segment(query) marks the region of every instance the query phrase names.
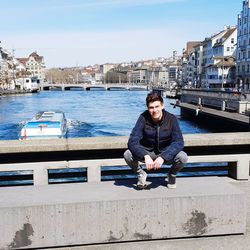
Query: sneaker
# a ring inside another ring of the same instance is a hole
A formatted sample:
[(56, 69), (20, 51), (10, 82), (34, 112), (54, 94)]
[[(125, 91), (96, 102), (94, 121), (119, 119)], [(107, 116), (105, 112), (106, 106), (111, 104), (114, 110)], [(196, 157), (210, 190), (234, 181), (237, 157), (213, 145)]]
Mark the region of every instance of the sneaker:
[(168, 182), (167, 187), (170, 189), (175, 189), (176, 187), (176, 175), (175, 175), (168, 173)]
[(146, 188), (147, 186), (146, 182), (147, 174), (145, 171), (141, 170), (140, 171), (138, 175), (138, 179), (137, 186), (139, 188)]

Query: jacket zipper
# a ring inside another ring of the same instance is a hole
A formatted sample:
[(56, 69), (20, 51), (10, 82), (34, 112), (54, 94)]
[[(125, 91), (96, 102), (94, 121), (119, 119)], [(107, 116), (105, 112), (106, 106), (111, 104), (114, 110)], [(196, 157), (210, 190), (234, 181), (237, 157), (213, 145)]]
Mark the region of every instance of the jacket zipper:
[(159, 142), (160, 134), (159, 136), (160, 128), (159, 124), (157, 124), (157, 140), (158, 152), (160, 152), (159, 146)]

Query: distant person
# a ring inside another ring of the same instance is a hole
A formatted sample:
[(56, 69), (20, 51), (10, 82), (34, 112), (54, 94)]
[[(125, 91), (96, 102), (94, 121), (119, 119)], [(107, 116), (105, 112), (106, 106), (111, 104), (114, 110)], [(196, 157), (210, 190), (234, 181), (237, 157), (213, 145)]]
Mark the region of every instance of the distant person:
[(142, 168), (139, 162), (145, 163), (147, 171), (160, 169), (164, 163), (169, 165), (172, 164), (171, 168), (168, 174), (168, 188), (176, 188), (176, 175), (184, 166), (188, 158), (186, 153), (182, 151), (184, 146), (183, 137), (176, 118), (175, 116), (164, 109), (164, 104), (161, 95), (155, 92), (151, 92), (147, 96), (146, 100), (147, 110), (140, 115), (130, 135), (128, 142), (128, 148), (123, 155), (126, 162), (138, 176), (137, 188), (146, 188), (147, 186), (146, 182), (147, 174)]

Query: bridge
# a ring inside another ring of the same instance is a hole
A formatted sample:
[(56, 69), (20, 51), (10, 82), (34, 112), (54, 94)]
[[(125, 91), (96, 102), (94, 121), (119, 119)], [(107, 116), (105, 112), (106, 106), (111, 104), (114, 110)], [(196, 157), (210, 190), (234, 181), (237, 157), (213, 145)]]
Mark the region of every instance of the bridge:
[(70, 84), (66, 84), (62, 83), (62, 84), (51, 83), (47, 84), (45, 83), (41, 85), (40, 84), (40, 89), (43, 90), (53, 90), (51, 89), (58, 90), (74, 90), (78, 89), (79, 90), (114, 90), (112, 91), (119, 90), (129, 90), (133, 91), (140, 90), (146, 90), (149, 88), (145, 85), (134, 85), (126, 83), (122, 84), (110, 84), (112, 83), (104, 84), (96, 84), (84, 83)]
[[(199, 166), (185, 167), (183, 173), (190, 172), (195, 176), (197, 172), (207, 171), (212, 172), (226, 170), (228, 174), (223, 177), (187, 177), (177, 178), (177, 190), (168, 190), (164, 179), (169, 168), (164, 166), (158, 173), (162, 178), (149, 174), (150, 185), (148, 190), (137, 190), (134, 185), (136, 180), (132, 173), (125, 165), (122, 155), (127, 146), (128, 137), (106, 137), (19, 141), (0, 141), (0, 171), (31, 171), (26, 178), (31, 178), (31, 186), (0, 187), (0, 249), (44, 248), (77, 249), (183, 249), (196, 249), (201, 246), (205, 249), (215, 248), (234, 249), (242, 249), (250, 243), (250, 219), (248, 215), (250, 211), (249, 181), (250, 145), (250, 132), (240, 133), (221, 133), (184, 135), (185, 149), (189, 156), (189, 163), (199, 163)], [(67, 184), (53, 184), (50, 178), (55, 178), (53, 169), (65, 169), (69, 177)], [(70, 183), (73, 169), (80, 169), (81, 183)], [(116, 176), (114, 180), (107, 181), (109, 175)], [(207, 163), (216, 163), (208, 167)]]

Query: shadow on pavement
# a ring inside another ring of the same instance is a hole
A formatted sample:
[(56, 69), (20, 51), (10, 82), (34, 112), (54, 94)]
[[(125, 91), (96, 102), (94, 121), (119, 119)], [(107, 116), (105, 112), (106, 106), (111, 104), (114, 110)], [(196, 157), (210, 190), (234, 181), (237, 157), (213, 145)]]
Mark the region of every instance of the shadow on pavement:
[(160, 186), (167, 186), (167, 180), (166, 182), (165, 178), (149, 178), (147, 179), (147, 183), (148, 185), (144, 188), (140, 188), (136, 186), (137, 181), (136, 179), (126, 180), (116, 180), (114, 181), (114, 185), (119, 186), (125, 186), (129, 188), (132, 188), (139, 191), (143, 190), (147, 190), (154, 189)]

